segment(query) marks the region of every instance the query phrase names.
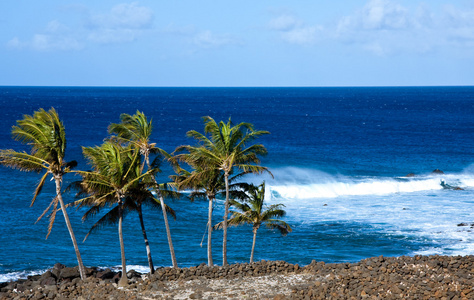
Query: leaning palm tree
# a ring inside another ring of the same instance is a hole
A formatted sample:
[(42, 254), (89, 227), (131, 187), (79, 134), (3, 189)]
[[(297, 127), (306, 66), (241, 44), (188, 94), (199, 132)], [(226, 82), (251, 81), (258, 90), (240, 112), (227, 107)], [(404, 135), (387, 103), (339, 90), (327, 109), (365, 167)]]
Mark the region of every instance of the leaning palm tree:
[(46, 238), (49, 236), (55, 219), (58, 203), (63, 214), (75, 251), (81, 278), (85, 279), (86, 276), (84, 267), (76, 240), (63, 200), (61, 192), (61, 187), (63, 175), (67, 173), (78, 164), (74, 161), (68, 162), (64, 161), (66, 146), (65, 128), (54, 108), (52, 108), (48, 111), (41, 109), (37, 111), (32, 115), (24, 115), (23, 119), (17, 121), (17, 126), (13, 126), (12, 133), (14, 139), (31, 146), (31, 150), (29, 154), (25, 152), (18, 152), (10, 149), (6, 150), (0, 150), (0, 164), (9, 167), (23, 171), (32, 172), (38, 172), (45, 171), (36, 188), (31, 204), (31, 207), (40, 193), (49, 175), (54, 179), (56, 187), (56, 195), (43, 213), (38, 219), (38, 221), (52, 208), (48, 230)]
[(135, 153), (131, 147), (125, 148), (116, 143), (107, 140), (103, 145), (94, 147), (83, 147), (83, 153), (91, 165), (93, 170), (89, 172), (77, 171), (82, 176), (81, 189), (88, 196), (80, 200), (78, 200), (73, 204), (81, 206), (92, 206), (96, 209), (106, 206), (117, 205), (118, 229), (121, 250), (122, 270), (122, 275), (118, 286), (126, 286), (128, 283), (126, 272), (126, 265), (124, 245), (122, 230), (122, 225), (126, 199), (130, 192), (140, 180), (149, 175), (151, 171), (141, 174), (138, 153)]
[[(163, 150), (157, 147), (155, 143), (150, 143), (150, 137), (152, 133), (152, 120), (148, 121), (145, 115), (138, 110), (135, 115), (123, 114), (120, 115), (121, 123), (115, 124), (117, 123), (110, 124), (108, 129), (110, 133), (116, 134), (119, 139), (124, 142), (129, 143), (135, 147), (144, 158), (140, 170), (142, 173), (146, 164), (147, 170), (153, 169), (150, 163), (150, 154), (158, 154), (168, 158), (170, 156)], [(176, 268), (178, 267), (173, 245), (167, 215), (166, 206), (162, 192), (154, 176), (151, 176), (154, 191), (159, 198), (161, 204), (167, 237), (172, 261), (172, 265)], [(153, 273), (152, 264), (151, 252), (148, 242), (147, 245), (147, 254), (152, 273)], [(141, 204), (138, 207), (138, 212), (141, 224), (143, 222)], [(157, 168), (155, 171), (159, 171)]]
[[(173, 186), (178, 190), (191, 190), (189, 197), (193, 202), (196, 199), (202, 199), (207, 198), (209, 203), (208, 210), (208, 214), (207, 231), (208, 235), (207, 246), (208, 266), (213, 266), (212, 249), (212, 237), (213, 227), (212, 223), (213, 207), (217, 195), (225, 194), (225, 186), (224, 173), (221, 171), (213, 169), (205, 169), (205, 166), (192, 166), (193, 170), (191, 173), (175, 164), (177, 175), (169, 176), (173, 181)], [(233, 182), (247, 173), (240, 173), (229, 178), (229, 182)], [(233, 188), (235, 187), (239, 187), (239, 183), (229, 185), (231, 192), (239, 192)], [(175, 158), (172, 158), (173, 163), (176, 163)]]
[(190, 198), (192, 202), (197, 198), (207, 198), (209, 202), (207, 230), (208, 232), (207, 248), (208, 266), (213, 266), (212, 249), (212, 223), (213, 205), (217, 194), (221, 188), (219, 177), (219, 172), (207, 172), (199, 168), (197, 168), (191, 172), (179, 167), (177, 171), (178, 175), (174, 175), (170, 176), (173, 181), (174, 187), (179, 191), (189, 189), (193, 190), (191, 191)]
[[(149, 250), (149, 243), (142, 214), (142, 206), (145, 205), (158, 210), (162, 209), (160, 200), (155, 198), (149, 189), (149, 184), (142, 182), (135, 182), (127, 191), (125, 199), (123, 202), (122, 217), (123, 219), (129, 212), (134, 211), (138, 213), (141, 228), (147, 252), (148, 261), (151, 274), (154, 274), (154, 267)], [(118, 223), (119, 219), (119, 206), (117, 205), (112, 208), (93, 225), (85, 237), (84, 242), (90, 234), (99, 230), (108, 225), (113, 225)], [(70, 204), (82, 207), (86, 205), (90, 207), (83, 216), (81, 220), (85, 221), (97, 215), (102, 209), (106, 207), (104, 202), (93, 203), (81, 200)], [(70, 184), (68, 189), (72, 189), (77, 190), (76, 198), (87, 197), (89, 192), (85, 189), (86, 187), (82, 181), (77, 181)], [(173, 209), (166, 205), (165, 207), (168, 213), (176, 220), (176, 215)], [(176, 197), (173, 193), (167, 190), (161, 191), (172, 197)]]
[[(256, 242), (257, 231), (263, 223), (268, 227), (278, 229), (282, 235), (285, 235), (292, 231), (291, 227), (285, 222), (277, 218), (285, 217), (286, 212), (282, 209), (285, 205), (281, 204), (274, 204), (267, 207), (264, 206), (265, 190), (265, 183), (263, 182), (260, 186), (248, 185), (245, 189), (244, 197), (239, 198), (243, 202), (239, 202), (234, 200), (230, 201), (231, 205), (235, 207), (238, 211), (231, 211), (232, 215), (228, 223), (231, 226), (237, 226), (243, 224), (253, 224), (253, 240), (250, 259), (250, 263), (253, 263), (254, 259), (254, 251)], [(223, 222), (216, 224), (216, 229), (219, 229), (223, 227)]]
[(259, 173), (266, 172), (271, 174), (266, 167), (258, 165), (260, 162), (259, 155), (264, 155), (268, 152), (262, 144), (250, 144), (257, 138), (265, 134), (269, 134), (269, 131), (255, 131), (251, 123), (240, 123), (234, 126), (230, 120), (225, 124), (222, 120), (218, 125), (211, 116), (203, 117), (204, 125), (204, 134), (198, 132), (194, 130), (188, 131), (187, 135), (197, 140), (199, 146), (181, 146), (176, 149), (176, 159), (187, 163), (192, 166), (202, 166), (204, 168), (223, 172), (226, 192), (225, 209), (223, 224), (223, 265), (227, 265), (227, 224), (229, 209), (230, 192), (229, 183), (229, 177), (235, 169), (243, 172)]

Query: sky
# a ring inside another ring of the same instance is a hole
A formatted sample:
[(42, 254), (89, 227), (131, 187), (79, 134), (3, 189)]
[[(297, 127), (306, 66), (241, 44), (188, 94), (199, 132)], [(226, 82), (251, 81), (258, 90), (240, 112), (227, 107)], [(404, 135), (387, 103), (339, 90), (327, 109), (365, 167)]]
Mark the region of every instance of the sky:
[(2, 0), (0, 4), (0, 86), (221, 86), (401, 86), (474, 85), (474, 0), (461, 0), (444, 1), (436, 0), (334, 0), (289, 0), (230, 1), (226, 0), (144, 0), (140, 1)]

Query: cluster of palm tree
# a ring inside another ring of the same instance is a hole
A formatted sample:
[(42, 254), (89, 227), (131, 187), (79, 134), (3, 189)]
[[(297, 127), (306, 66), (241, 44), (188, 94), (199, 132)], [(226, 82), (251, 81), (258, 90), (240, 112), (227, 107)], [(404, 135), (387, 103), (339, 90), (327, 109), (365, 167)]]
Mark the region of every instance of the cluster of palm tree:
[[(101, 146), (83, 147), (83, 154), (92, 169), (88, 171), (75, 171), (78, 162), (64, 162), (66, 145), (65, 128), (54, 109), (47, 111), (40, 109), (31, 116), (27, 115), (14, 126), (12, 132), (14, 139), (31, 146), (30, 153), (11, 150), (0, 150), (0, 164), (24, 171), (45, 172), (36, 188), (31, 205), (40, 193), (48, 177), (52, 176), (56, 185), (56, 194), (47, 208), (38, 219), (39, 220), (50, 211), (48, 235), (51, 231), (57, 211), (62, 211), (75, 249), (81, 278), (85, 279), (85, 271), (77, 243), (66, 210), (67, 206), (87, 207), (83, 220), (93, 217), (105, 209), (106, 213), (94, 224), (84, 239), (91, 233), (107, 225), (118, 224), (122, 265), (122, 275), (118, 286), (127, 285), (125, 252), (122, 230), (123, 218), (130, 212), (137, 212), (145, 243), (150, 272), (155, 272), (143, 218), (143, 205), (162, 210), (173, 267), (178, 267), (168, 223), (168, 213), (176, 219), (175, 212), (165, 204), (165, 198), (178, 197), (178, 192), (191, 191), (189, 196), (192, 200), (199, 197), (207, 198), (209, 202), (208, 223), (208, 264), (212, 267), (212, 229), (223, 229), (223, 265), (227, 265), (227, 227), (248, 223), (253, 225), (253, 241), (250, 261), (253, 262), (256, 234), (261, 224), (278, 229), (284, 235), (291, 231), (291, 227), (279, 218), (285, 215), (282, 203), (264, 207), (265, 184), (257, 186), (236, 182), (244, 174), (270, 172), (266, 167), (260, 166), (259, 156), (268, 153), (263, 145), (252, 143), (255, 139), (269, 132), (255, 130), (249, 122), (233, 125), (231, 121), (217, 123), (210, 117), (204, 117), (204, 134), (191, 130), (186, 134), (198, 143), (194, 146), (180, 146), (170, 155), (150, 141), (153, 123), (139, 110), (135, 115), (121, 114), (119, 123), (110, 125), (108, 130), (111, 135)], [(77, 200), (65, 206), (62, 197), (62, 187), (63, 175), (71, 172), (79, 174), (81, 179), (70, 184), (67, 189), (76, 191)], [(157, 183), (155, 176), (162, 161), (170, 161), (177, 175), (171, 175), (172, 183)], [(225, 195), (225, 211), (223, 221), (214, 226), (212, 221), (213, 205), (218, 195)], [(228, 211), (231, 205), (238, 210)]]

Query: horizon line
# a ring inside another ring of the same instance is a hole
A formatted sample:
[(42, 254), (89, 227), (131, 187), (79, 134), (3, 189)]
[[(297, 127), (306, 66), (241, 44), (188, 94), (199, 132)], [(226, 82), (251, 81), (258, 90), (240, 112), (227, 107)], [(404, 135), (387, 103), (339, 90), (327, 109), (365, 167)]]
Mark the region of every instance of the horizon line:
[(423, 87), (474, 87), (474, 85), (371, 85), (345, 85), (347, 86), (341, 85), (313, 86), (306, 85), (296, 86), (195, 86), (191, 85), (187, 86), (172, 86), (174, 85), (166, 86), (153, 86), (149, 85), (137, 86), (129, 85), (131, 86), (123, 85), (0, 85), (0, 88), (5, 88), (9, 87), (14, 88), (394, 88)]

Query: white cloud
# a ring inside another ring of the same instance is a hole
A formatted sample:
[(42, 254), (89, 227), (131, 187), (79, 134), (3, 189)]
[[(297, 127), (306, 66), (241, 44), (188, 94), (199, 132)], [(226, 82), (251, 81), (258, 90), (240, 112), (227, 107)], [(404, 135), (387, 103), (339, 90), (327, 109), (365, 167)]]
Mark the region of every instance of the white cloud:
[(75, 39), (70, 37), (61, 37), (50, 35), (40, 34), (36, 34), (33, 38), (30, 44), (31, 47), (36, 50), (43, 51), (62, 50), (60, 51), (77, 50), (81, 50), (83, 47), (83, 45)]
[(201, 32), (194, 36), (193, 43), (198, 46), (203, 48), (207, 48), (218, 47), (228, 45), (237, 45), (242, 43), (237, 39), (228, 35), (217, 35), (208, 30)]
[[(12, 38), (7, 44), (8, 47), (14, 49), (31, 49), (39, 51), (52, 51), (59, 50), (63, 51), (78, 50), (85, 48), (88, 42), (100, 43), (102, 44), (131, 42), (137, 39), (139, 36), (152, 27), (154, 18), (153, 12), (150, 8), (138, 5), (136, 2), (119, 4), (111, 8), (107, 13), (99, 14), (91, 13), (88, 9), (83, 6), (64, 7), (69, 12), (81, 16), (84, 22), (82, 26), (72, 23), (70, 27), (57, 20), (53, 20), (48, 23), (42, 31), (36, 33), (29, 39), (21, 40), (17, 37)], [(67, 19), (65, 22), (74, 22)]]
[(271, 30), (284, 31), (288, 31), (300, 25), (301, 25), (301, 21), (297, 20), (294, 16), (286, 14), (275, 18), (270, 21), (268, 25)]
[(150, 28), (152, 25), (154, 17), (153, 11), (149, 7), (140, 6), (135, 2), (129, 4), (125, 3), (116, 5), (107, 14), (101, 14), (91, 15), (88, 21), (88, 25), (94, 28), (116, 29), (121, 28), (123, 29), (134, 30)]
[(160, 31), (164, 33), (169, 34), (181, 36), (187, 36), (192, 35), (196, 33), (196, 30), (194, 26), (178, 26), (172, 23), (160, 30)]
[(408, 9), (388, 0), (370, 0), (363, 8), (352, 15), (343, 17), (338, 23), (337, 28), (337, 32), (339, 35), (352, 34), (355, 32), (366, 31), (382, 31), (401, 30), (409, 28), (413, 22)]
[(408, 10), (400, 5), (387, 0), (371, 0), (364, 8), (361, 13), (363, 26), (369, 29), (400, 29), (407, 28), (410, 24), (410, 18), (408, 14)]
[(24, 47), (24, 44), (20, 41), (18, 37), (15, 37), (7, 42), (7, 47), (15, 49), (20, 49)]
[(150, 8), (139, 5), (135, 2), (128, 4), (119, 4), (115, 6), (106, 14), (89, 15), (86, 25), (91, 31), (88, 37), (91, 41), (102, 43), (118, 43), (135, 41), (143, 31), (152, 27), (154, 17), (153, 12)]
[(464, 10), (458, 9), (451, 5), (447, 5), (444, 9), (443, 23), (448, 26), (445, 26), (446, 38), (453, 42), (457, 43), (461, 43), (465, 42), (472, 46), (472, 44), (474, 41), (474, 10)]
[(43, 33), (34, 34), (30, 40), (22, 41), (17, 37), (14, 38), (7, 42), (7, 46), (14, 49), (22, 49), (27, 48), (39, 51), (54, 51), (58, 50), (61, 51), (80, 50), (84, 48), (83, 44), (75, 38), (71, 36), (71, 32), (68, 27), (56, 20), (55, 20), (48, 23)]
[(307, 44), (312, 44), (317, 41), (318, 38), (323, 31), (322, 26), (313, 26), (307, 25), (302, 21), (298, 19), (294, 16), (289, 14), (285, 14), (272, 19), (268, 24), (268, 28), (274, 31), (279, 32), (281, 39), (289, 43), (302, 45)]
[(282, 39), (290, 43), (295, 44), (311, 44), (315, 42), (316, 42), (317, 38), (322, 30), (322, 28), (314, 26), (308, 26), (304, 27), (299, 27), (289, 31), (281, 34)]
[(387, 48), (382, 45), (378, 42), (372, 42), (374, 43), (369, 43), (364, 45), (363, 48), (370, 52), (371, 52), (378, 56), (386, 56), (390, 54), (390, 49)]
[(474, 26), (474, 10), (469, 10), (459, 9), (452, 5), (446, 5), (443, 10), (444, 14), (444, 19), (450, 26), (451, 27), (457, 27)]
[(442, 47), (459, 47), (469, 49), (474, 47), (474, 9), (470, 7), (462, 7), (451, 5), (446, 5), (440, 9), (433, 4), (426, 2), (422, 3), (416, 2), (403, 5), (398, 1), (390, 0), (368, 0), (364, 5), (351, 13), (323, 24), (318, 24), (309, 20), (302, 20), (287, 12), (270, 20), (267, 24), (268, 29), (279, 34), (280, 39), (288, 43), (306, 45), (331, 42), (336, 43), (344, 47), (350, 45), (355, 49), (359, 49), (370, 52), (378, 56), (387, 56), (402, 53), (424, 53), (437, 50)]
[(128, 42), (133, 42), (138, 37), (139, 33), (133, 30), (129, 29), (113, 29), (104, 28), (92, 31), (88, 36), (88, 40), (101, 44), (121, 43)]

